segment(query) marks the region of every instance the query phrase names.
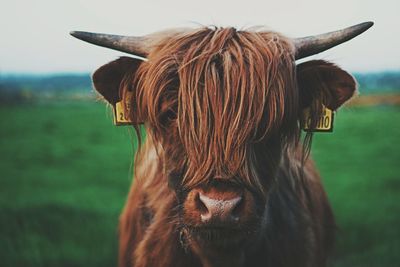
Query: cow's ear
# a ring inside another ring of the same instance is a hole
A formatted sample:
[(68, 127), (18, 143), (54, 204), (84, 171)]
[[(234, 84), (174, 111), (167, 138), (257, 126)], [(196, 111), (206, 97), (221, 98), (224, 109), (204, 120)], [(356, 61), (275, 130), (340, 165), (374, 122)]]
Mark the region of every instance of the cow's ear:
[[(104, 98), (108, 102), (114, 106), (117, 102), (121, 101), (124, 93), (122, 87), (127, 85), (125, 84), (130, 81), (132, 82), (135, 74), (139, 66), (142, 62), (141, 60), (128, 57), (122, 57), (105, 65), (104, 65), (95, 71), (92, 77), (94, 87), (96, 91), (100, 93)], [(129, 90), (131, 90), (135, 87), (131, 83)]]
[(313, 60), (297, 65), (297, 78), (299, 89), (300, 99), (302, 108), (306, 108), (314, 105), (317, 103), (321, 103), (332, 110), (336, 110), (347, 101), (355, 94), (357, 85), (355, 79), (348, 73), (332, 63), (321, 60)]

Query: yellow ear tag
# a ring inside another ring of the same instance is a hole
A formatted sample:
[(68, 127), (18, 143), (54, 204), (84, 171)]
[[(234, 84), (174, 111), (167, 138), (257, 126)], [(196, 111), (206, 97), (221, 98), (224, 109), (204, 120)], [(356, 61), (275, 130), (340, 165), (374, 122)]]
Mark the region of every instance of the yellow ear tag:
[(132, 124), (132, 122), (130, 118), (130, 102), (132, 93), (128, 92), (125, 96), (125, 101), (120, 101), (115, 104), (114, 109), (114, 124), (117, 126), (128, 125)]
[(303, 111), (303, 116), (302, 127), (304, 131), (309, 132), (332, 132), (333, 128), (334, 112), (328, 108), (323, 105), (322, 109), (322, 113), (319, 118), (317, 124), (315, 128), (310, 129), (311, 122), (310, 109), (308, 108)]

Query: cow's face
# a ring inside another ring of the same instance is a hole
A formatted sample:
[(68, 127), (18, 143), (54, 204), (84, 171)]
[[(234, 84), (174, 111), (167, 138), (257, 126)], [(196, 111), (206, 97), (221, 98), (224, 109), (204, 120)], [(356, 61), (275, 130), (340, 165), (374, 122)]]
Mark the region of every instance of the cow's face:
[(165, 178), (177, 197), (177, 206), (182, 240), (197, 254), (229, 253), (240, 249), (255, 238), (266, 221), (266, 209), (269, 192), (273, 189), (283, 154), (294, 151), (300, 135), (299, 122), (302, 109), (309, 107), (317, 119), (321, 103), (334, 110), (351, 97), (355, 90), (355, 82), (351, 76), (332, 64), (322, 61), (310, 61), (296, 66), (293, 45), (289, 40), (275, 33), (238, 32), (232, 28), (224, 29), (204, 29), (161, 40), (145, 62), (125, 57), (101, 67), (93, 76), (95, 88), (112, 104), (131, 93), (132, 121), (145, 123), (150, 137), (156, 142), (162, 162)]

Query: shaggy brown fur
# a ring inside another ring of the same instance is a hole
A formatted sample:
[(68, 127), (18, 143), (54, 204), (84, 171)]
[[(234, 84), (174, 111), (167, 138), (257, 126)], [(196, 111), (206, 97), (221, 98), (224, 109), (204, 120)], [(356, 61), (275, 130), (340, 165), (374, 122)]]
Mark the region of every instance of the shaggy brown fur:
[[(311, 61), (296, 66), (292, 43), (282, 35), (272, 32), (237, 31), (232, 28), (204, 28), (196, 31), (186, 31), (161, 41), (148, 57), (148, 61), (141, 63), (136, 59), (123, 58), (102, 67), (94, 75), (94, 83), (97, 90), (112, 104), (127, 97), (129, 91), (133, 92), (131, 117), (134, 122), (145, 122), (147, 137), (135, 160), (135, 178), (120, 223), (120, 266), (297, 266), (325, 266), (334, 239), (335, 225), (333, 216), (318, 174), (311, 160), (306, 157), (309, 150), (311, 135), (307, 136), (303, 147), (300, 143), (300, 116), (303, 108), (310, 107), (315, 126), (317, 122), (322, 103), (335, 110), (352, 96), (355, 90), (355, 82), (351, 76), (332, 64), (322, 61)], [(221, 187), (241, 191), (244, 199), (240, 213), (241, 221), (232, 227), (211, 227), (200, 220), (193, 194), (197, 190), (213, 191), (217, 195)]]

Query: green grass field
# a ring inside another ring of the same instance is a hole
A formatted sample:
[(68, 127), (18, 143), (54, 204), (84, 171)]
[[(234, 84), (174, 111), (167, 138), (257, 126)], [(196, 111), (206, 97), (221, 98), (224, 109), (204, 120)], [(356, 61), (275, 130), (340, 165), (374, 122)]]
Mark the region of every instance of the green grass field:
[[(99, 103), (61, 103), (19, 106), (0, 106), (2, 125), (0, 132), (0, 146), (1, 150), (0, 167), (0, 248), (1, 266), (87, 266), (112, 266), (116, 265), (117, 243), (117, 221), (128, 191), (131, 180), (133, 151), (132, 132), (126, 127), (113, 127), (111, 112)], [(340, 230), (332, 266), (366, 267), (371, 266), (400, 266), (400, 157), (400, 109), (396, 107), (347, 108), (336, 116), (334, 134), (317, 134), (314, 139), (313, 156), (322, 174), (327, 191), (335, 211)]]

